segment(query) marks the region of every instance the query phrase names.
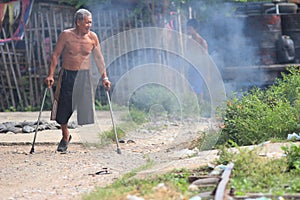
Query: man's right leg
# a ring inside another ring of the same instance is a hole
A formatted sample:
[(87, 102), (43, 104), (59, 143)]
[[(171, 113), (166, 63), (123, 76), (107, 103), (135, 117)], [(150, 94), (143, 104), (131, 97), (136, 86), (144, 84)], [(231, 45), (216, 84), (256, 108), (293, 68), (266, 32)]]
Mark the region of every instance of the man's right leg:
[(68, 125), (66, 124), (61, 124), (62, 134), (62, 138), (58, 146), (57, 151), (64, 152), (67, 150), (68, 146), (69, 143), (72, 137), (71, 136), (68, 129)]
[(60, 88), (60, 92), (57, 111), (56, 117), (56, 121), (61, 125), (62, 133), (62, 138), (57, 149), (59, 151), (66, 151), (67, 149), (68, 144), (71, 140), (71, 136), (68, 129), (68, 122), (73, 112), (73, 98), (72, 100), (73, 94), (73, 88), (77, 73), (76, 71), (72, 71), (64, 70), (64, 72), (62, 76), (62, 83)]
[(64, 138), (61, 138), (67, 142), (69, 141), (69, 138), (70, 134), (68, 128), (68, 124), (61, 124), (62, 136)]

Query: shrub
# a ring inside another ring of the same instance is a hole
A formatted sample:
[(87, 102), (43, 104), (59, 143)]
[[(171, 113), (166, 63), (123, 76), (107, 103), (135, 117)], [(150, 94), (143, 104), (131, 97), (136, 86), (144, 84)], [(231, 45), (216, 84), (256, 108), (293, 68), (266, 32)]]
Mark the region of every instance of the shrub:
[(293, 144), (290, 147), (284, 146), (282, 148), (284, 151), (286, 155), (288, 167), (288, 170), (294, 170), (298, 173), (300, 174), (300, 146), (297, 146)]
[(288, 133), (295, 132), (297, 131), (297, 125), (299, 121), (300, 101), (300, 77), (299, 68), (288, 68), (288, 74), (282, 74), (282, 79), (277, 79), (275, 84), (265, 89), (254, 88), (240, 97), (240, 98), (235, 94), (227, 101), (222, 113), (222, 117), (224, 124), (218, 144), (221, 144), (231, 140), (240, 145), (244, 145), (257, 144), (273, 138), (285, 139)]

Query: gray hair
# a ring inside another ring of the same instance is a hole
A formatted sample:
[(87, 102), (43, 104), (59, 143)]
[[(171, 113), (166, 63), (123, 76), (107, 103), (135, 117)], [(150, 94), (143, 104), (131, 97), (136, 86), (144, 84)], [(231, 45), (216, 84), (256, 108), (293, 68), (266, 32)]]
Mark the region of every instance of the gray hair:
[(92, 16), (91, 12), (85, 9), (81, 9), (77, 10), (74, 16), (74, 20), (75, 26), (78, 20), (81, 21), (83, 20), (85, 16)]

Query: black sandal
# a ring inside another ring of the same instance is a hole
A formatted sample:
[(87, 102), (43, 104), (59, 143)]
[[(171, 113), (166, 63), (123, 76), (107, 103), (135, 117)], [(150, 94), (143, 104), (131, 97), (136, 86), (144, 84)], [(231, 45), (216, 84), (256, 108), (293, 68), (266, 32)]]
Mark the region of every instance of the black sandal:
[(67, 151), (68, 145), (72, 138), (71, 134), (69, 137), (69, 138), (68, 142), (67, 142), (63, 139), (62, 138), (58, 146), (57, 151), (62, 152), (63, 152)]

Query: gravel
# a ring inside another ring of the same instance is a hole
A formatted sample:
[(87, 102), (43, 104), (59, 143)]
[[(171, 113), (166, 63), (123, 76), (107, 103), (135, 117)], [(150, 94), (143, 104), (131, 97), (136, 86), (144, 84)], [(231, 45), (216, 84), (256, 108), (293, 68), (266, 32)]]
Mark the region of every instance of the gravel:
[[(116, 153), (116, 144), (112, 143), (106, 146), (100, 145), (92, 145), (82, 141), (83, 132), (92, 132), (96, 130), (85, 127), (71, 129), (73, 138), (69, 146), (68, 153), (64, 154), (56, 152), (56, 149), (61, 136), (60, 130), (47, 130), (39, 131), (34, 155), (29, 153), (34, 133), (7, 134), (0, 134), (0, 157), (1, 161), (0, 170), (0, 183), (1, 199), (81, 199), (83, 195), (92, 191), (97, 187), (103, 187), (111, 183), (125, 174), (141, 166), (146, 164), (149, 158), (156, 163), (153, 169), (139, 173), (140, 177), (144, 177), (150, 174), (157, 174), (179, 167), (195, 167), (208, 162), (215, 158), (216, 153), (198, 156), (198, 160), (194, 158), (189, 158), (191, 152), (188, 148), (195, 138), (199, 136), (199, 132), (208, 128), (208, 123), (197, 124), (197, 129), (189, 123), (163, 121), (155, 124), (156, 129), (149, 129), (153, 124), (148, 127), (144, 126), (141, 130), (137, 130), (128, 134), (121, 140), (125, 142), (120, 144), (122, 154)], [(0, 123), (7, 122), (14, 122), (33, 121), (39, 113), (0, 113)], [(112, 127), (108, 112), (99, 113), (102, 130), (107, 130)], [(42, 120), (46, 120), (50, 113), (45, 113)], [(177, 160), (181, 163), (176, 164)]]

